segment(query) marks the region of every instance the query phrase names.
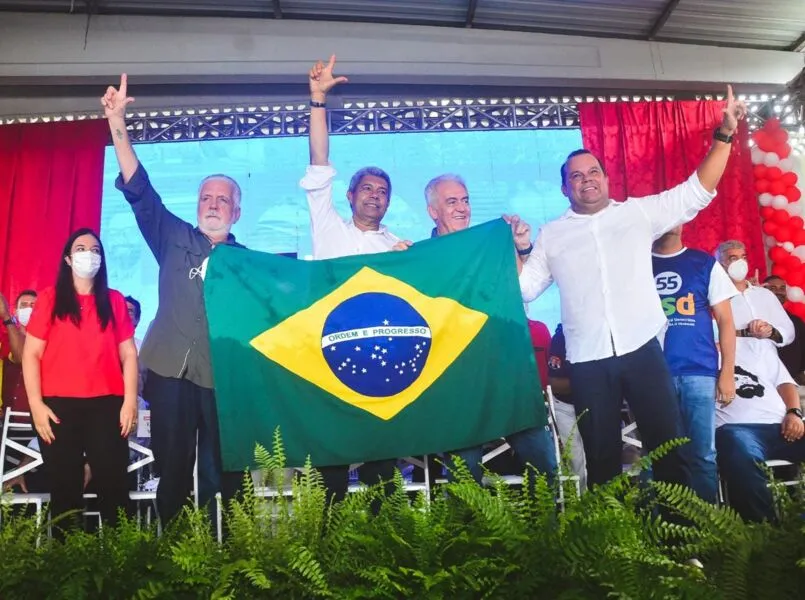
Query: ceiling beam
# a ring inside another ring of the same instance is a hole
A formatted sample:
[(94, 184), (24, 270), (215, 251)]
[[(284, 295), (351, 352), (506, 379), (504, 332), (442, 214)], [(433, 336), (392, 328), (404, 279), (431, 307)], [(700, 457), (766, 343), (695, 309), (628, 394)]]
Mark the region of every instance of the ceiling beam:
[(478, 4), (478, 0), (469, 0), (466, 16), (465, 23), (465, 27), (470, 28), (473, 26), (473, 23)]
[(805, 32), (803, 32), (798, 39), (789, 46), (788, 50), (795, 52), (805, 52)]
[(281, 0), (273, 0), (273, 6), (274, 18), (277, 19), (282, 19), (283, 17), (281, 4)]
[(658, 34), (670, 17), (678, 5), (681, 0), (668, 0), (661, 14), (657, 18), (653, 24), (647, 36), (647, 40), (654, 40)]

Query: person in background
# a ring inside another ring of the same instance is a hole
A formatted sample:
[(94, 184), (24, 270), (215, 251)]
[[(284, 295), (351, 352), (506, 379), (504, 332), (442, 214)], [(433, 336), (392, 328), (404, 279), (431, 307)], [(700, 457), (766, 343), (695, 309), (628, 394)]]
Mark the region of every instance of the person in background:
[(2, 394), (0, 398), (0, 418), (4, 408), (22, 412), (30, 412), (22, 374), (21, 360), (26, 328), (36, 302), (37, 292), (30, 289), (21, 292), (17, 297), (13, 316), (8, 316), (9, 311), (4, 297), (0, 294), (0, 316), (3, 320), (3, 330), (0, 334), (0, 375)]
[[(133, 326), (136, 332), (138, 326), (141, 318), (141, 306), (140, 302), (130, 295), (125, 297), (127, 309), (129, 315)], [(134, 340), (139, 354), (142, 343), (142, 340), (135, 336)]]
[[(686, 248), (681, 239), (682, 225), (670, 230), (654, 242), (652, 259), (655, 282), (668, 323), (663, 338), (663, 348), (680, 404), (684, 436), (691, 441), (683, 448), (689, 454), (691, 476), (690, 485), (702, 499), (714, 504), (718, 501), (718, 479), (715, 442), (715, 401), (727, 404), (735, 399), (734, 365), (735, 361), (735, 334), (730, 299), (738, 293), (730, 278), (713, 257), (703, 252)], [(721, 362), (713, 333), (713, 318), (718, 326)]]
[(194, 469), (198, 457), (198, 504), (215, 513), (213, 504), (216, 493), (220, 491), (225, 502), (236, 494), (242, 479), (241, 472), (223, 472), (222, 467), (217, 410), (215, 400), (206, 311), (203, 296), (203, 284), (209, 255), (217, 244), (241, 247), (230, 230), (241, 216), (241, 189), (235, 180), (223, 174), (208, 175), (200, 183), (197, 193), (197, 227), (181, 220), (166, 208), (153, 186), (130, 141), (125, 120), (127, 106), (135, 100), (127, 95), (127, 76), (122, 74), (119, 89), (110, 86), (100, 101), (109, 125), (120, 172), (116, 185), (130, 205), (140, 230), (159, 266), (159, 303), (156, 316), (144, 339), (140, 357), (143, 368), (147, 370), (144, 392), (150, 406), (152, 429), (151, 445), (160, 482), (157, 493), (158, 513), (165, 526), (180, 512), (193, 491)]
[[(734, 97), (729, 86), (721, 126), (714, 131), (711, 149), (693, 174), (678, 186), (655, 195), (618, 202), (610, 198), (606, 171), (600, 160), (585, 148), (571, 153), (560, 169), (562, 190), (571, 203), (568, 212), (542, 227), (519, 277), (524, 302), (532, 302), (555, 281), (559, 287), (568, 360), (573, 364), (570, 375), (574, 406), (581, 415), (579, 425), (587, 459), (589, 485), (601, 484), (622, 473), (620, 413), (624, 397), (635, 415), (644, 444), (649, 451), (681, 436), (681, 419), (673, 383), (657, 337), (666, 322), (654, 285), (650, 254), (652, 242), (671, 229), (694, 218), (696, 214), (710, 204), (728, 162), (733, 136), (746, 112), (746, 105)], [(652, 465), (656, 480), (687, 485), (689, 474), (686, 459), (677, 447)]]
[(728, 503), (745, 519), (751, 521), (776, 521), (772, 491), (769, 487), (763, 462), (770, 460), (785, 460), (797, 464), (805, 462), (805, 427), (796, 384), (775, 352), (758, 352), (759, 346), (753, 345), (739, 351), (736, 361), (735, 376), (737, 395), (735, 402), (717, 407), (716, 428), (716, 443), (719, 471), (726, 484)]
[(50, 486), (51, 513), (56, 516), (83, 508), (84, 466), (85, 456), (96, 482), (100, 513), (106, 523), (115, 525), (120, 507), (127, 507), (129, 495), (127, 472), (128, 456), (127, 438), (137, 424), (137, 355), (133, 340), (133, 330), (122, 294), (109, 288), (103, 247), (97, 235), (90, 229), (80, 229), (71, 235), (64, 246), (55, 287), (46, 289), (40, 294), (29, 323), (22, 357), (24, 378), (32, 416)]
[[(426, 185), (424, 193), (428, 212), (435, 225), (430, 238), (438, 237), (466, 229), (471, 224), (471, 209), (469, 193), (463, 178), (454, 174), (443, 174), (434, 178)], [(535, 427), (511, 434), (505, 438), (511, 447), (517, 460), (522, 468), (529, 464), (550, 477), (557, 471), (557, 463), (553, 441), (548, 426), (543, 427)], [(541, 383), (544, 390), (548, 380), (547, 365), (547, 353), (550, 346), (550, 333), (544, 323), (528, 319), (528, 323)], [(450, 456), (458, 456), (464, 461), (473, 477), (479, 484), (483, 480), (483, 446), (478, 446), (447, 452), (449, 468), (451, 464)], [(504, 219), (516, 230), (525, 226), (518, 218), (504, 215)], [(544, 410), (539, 402), (538, 410)]]
[[(786, 310), (786, 313), (794, 325), (794, 339), (790, 344), (777, 348), (779, 357), (794, 380), (801, 385), (805, 382), (805, 322), (796, 315)], [(764, 279), (763, 286), (774, 294), (784, 307), (787, 300), (787, 284), (780, 276), (772, 275)]]
[(557, 429), (563, 449), (570, 445), (570, 464), (573, 474), (579, 477), (579, 487), (581, 492), (585, 491), (587, 486), (587, 469), (583, 443), (578, 432), (577, 417), (573, 403), (570, 385), (570, 374), (571, 364), (566, 360), (565, 339), (561, 322), (556, 329), (550, 345), (548, 360), (549, 375), (548, 380), (555, 399), (555, 418)]

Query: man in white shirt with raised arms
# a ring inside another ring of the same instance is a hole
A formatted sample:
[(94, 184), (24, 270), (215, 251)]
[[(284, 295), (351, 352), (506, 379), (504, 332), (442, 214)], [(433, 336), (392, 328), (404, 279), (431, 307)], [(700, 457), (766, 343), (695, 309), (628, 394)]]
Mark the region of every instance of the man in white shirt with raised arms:
[[(604, 167), (594, 155), (586, 150), (573, 151), (561, 169), (562, 190), (572, 205), (565, 214), (541, 227), (530, 256), (521, 271), (520, 282), (524, 301), (531, 302), (555, 281), (560, 289), (562, 320), (567, 346), (567, 360), (573, 364), (571, 375), (572, 398), (580, 418), (579, 427), (587, 458), (589, 484), (601, 484), (621, 473), (620, 411), (624, 397), (629, 403), (648, 451), (682, 435), (678, 402), (660, 344), (656, 337), (667, 321), (656, 292), (652, 269), (651, 250), (653, 241), (674, 227), (692, 220), (711, 200), (728, 161), (732, 137), (747, 110), (743, 102), (735, 100), (729, 85), (723, 121), (714, 134), (713, 146), (694, 174), (684, 183), (660, 194), (618, 202), (609, 199), (608, 182)], [(676, 449), (654, 464), (654, 475), (657, 480), (688, 484), (688, 467), (683, 453)]]

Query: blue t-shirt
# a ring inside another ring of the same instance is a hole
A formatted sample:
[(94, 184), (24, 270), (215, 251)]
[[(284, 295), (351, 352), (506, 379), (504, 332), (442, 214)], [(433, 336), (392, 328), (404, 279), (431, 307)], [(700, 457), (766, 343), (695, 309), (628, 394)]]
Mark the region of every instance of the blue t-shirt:
[(716, 262), (714, 258), (703, 252), (684, 248), (679, 254), (665, 256), (653, 255), (653, 267), (655, 282), (668, 323), (664, 339), (664, 353), (671, 372), (675, 376), (690, 375), (717, 376), (719, 368), (719, 358), (716, 346), (710, 306), (726, 298), (710, 299), (711, 279)]

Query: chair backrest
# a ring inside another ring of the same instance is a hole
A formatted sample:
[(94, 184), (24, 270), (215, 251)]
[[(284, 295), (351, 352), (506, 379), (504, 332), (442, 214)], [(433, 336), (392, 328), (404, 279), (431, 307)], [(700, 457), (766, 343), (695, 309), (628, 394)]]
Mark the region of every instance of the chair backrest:
[[(0, 438), (0, 483), (5, 483), (42, 465), (43, 460), (40, 452), (32, 449), (19, 441), (20, 434), (31, 439), (34, 433), (30, 413), (18, 411), (9, 410), (5, 411), (5, 416), (3, 421), (2, 438)], [(24, 464), (15, 461), (16, 457), (21, 455), (27, 456), (32, 460)], [(13, 451), (13, 458), (9, 451)]]

